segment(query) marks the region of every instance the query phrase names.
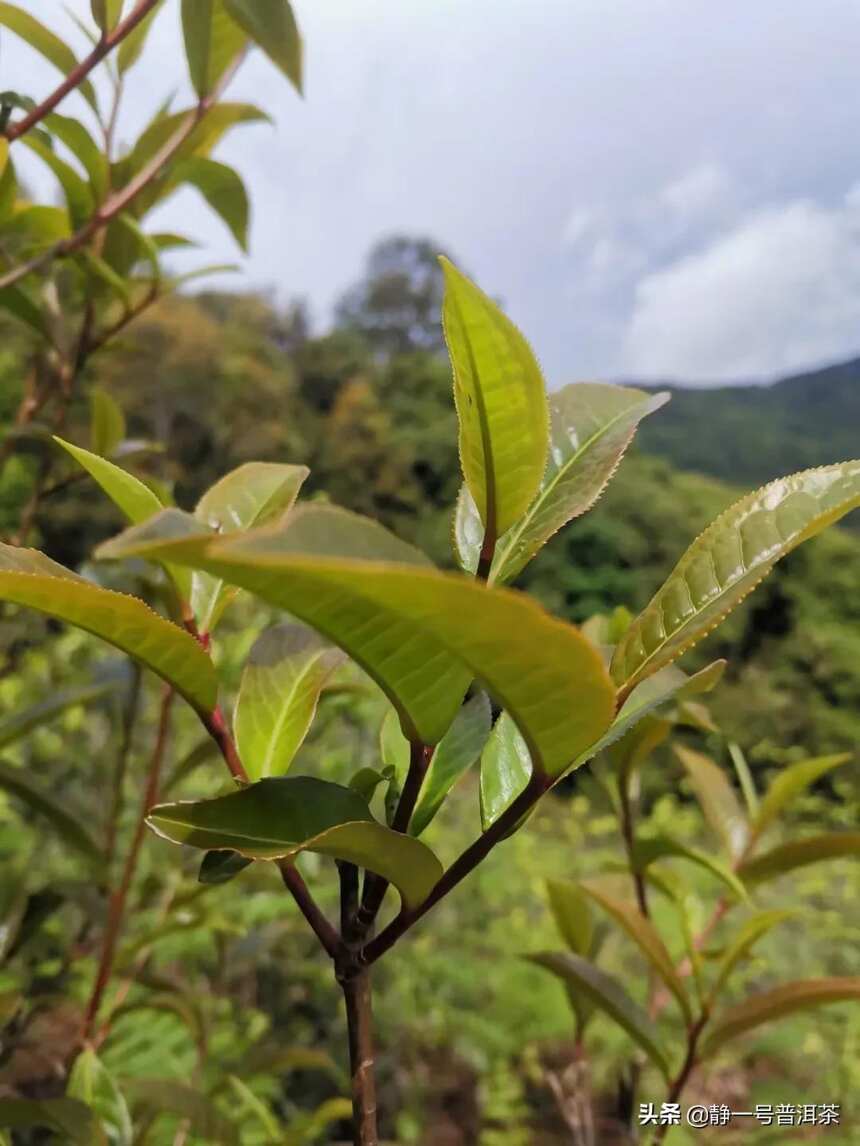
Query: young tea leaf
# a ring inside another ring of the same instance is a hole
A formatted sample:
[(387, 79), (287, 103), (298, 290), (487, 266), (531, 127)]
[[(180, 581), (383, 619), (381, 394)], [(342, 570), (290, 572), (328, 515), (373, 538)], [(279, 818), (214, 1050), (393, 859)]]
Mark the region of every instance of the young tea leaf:
[(195, 537), (170, 543), (132, 544), (133, 530), (98, 550), (104, 557), (124, 552), (186, 563), (226, 579), (300, 618), (341, 647), (375, 679), (398, 711), (404, 735), (428, 745), (437, 744), (451, 724), (473, 675), (511, 713), (527, 743), (536, 769), (553, 778), (606, 730), (613, 710), (613, 691), (599, 654), (574, 627), (555, 620), (525, 596), (429, 568), (422, 555), (369, 520), (328, 506), (310, 505), (294, 510), (279, 528), (223, 538)]
[(611, 916), (635, 943), (651, 966), (663, 981), (678, 1003), (685, 1018), (689, 1021), (691, 1014), (690, 1002), (683, 984), (675, 968), (675, 964), (653, 924), (634, 907), (615, 899), (594, 882), (581, 880), (579, 885), (583, 892), (591, 898)]
[(843, 753), (803, 760), (788, 767), (774, 779), (762, 800), (752, 826), (753, 836), (757, 837), (776, 820), (785, 808), (798, 796), (822, 776), (852, 759), (851, 753)]
[(558, 530), (593, 506), (614, 474), (642, 419), (665, 405), (671, 396), (666, 392), (651, 395), (639, 390), (606, 384), (574, 383), (552, 394), (549, 399), (551, 433), (548, 466), (537, 496), (524, 514), (499, 541), (490, 574), (490, 581), (503, 583), (514, 578)]
[(681, 745), (674, 745), (674, 751), (686, 772), (695, 795), (711, 828), (722, 842), (728, 855), (735, 861), (739, 858), (747, 845), (749, 837), (749, 825), (735, 793), (725, 773), (707, 756)]
[(177, 626), (162, 618), (137, 598), (102, 588), (79, 577), (36, 551), (0, 544), (0, 600), (32, 608), (94, 634), (140, 661), (168, 682), (196, 709), (208, 713), (214, 708), (217, 697), (217, 679), (212, 662), (197, 641)]
[(749, 996), (737, 1005), (716, 1016), (709, 1026), (701, 1051), (704, 1056), (711, 1055), (727, 1042), (764, 1024), (795, 1013), (835, 1002), (860, 999), (860, 976), (824, 978), (791, 982), (770, 990)]
[(818, 835), (791, 841), (746, 860), (738, 869), (739, 876), (748, 884), (757, 884), (810, 864), (836, 858), (860, 856), (860, 832), (842, 832)]
[(235, 736), (240, 756), (251, 780), (286, 774), (314, 718), (320, 692), (333, 671), (344, 659), (342, 653), (323, 642), (313, 631), (297, 625), (284, 624), (265, 632), (252, 649), (244, 670), (234, 717)]
[(291, 82), (298, 92), (302, 93), (303, 77), (303, 49), (301, 37), (289, 0), (224, 0), (226, 9), (235, 21), (266, 54)]
[(547, 400), (541, 371), (524, 337), (497, 305), (445, 258), (440, 259), (446, 282), (442, 322), (454, 375), (454, 390), (459, 423), (459, 448), (464, 477), (492, 545), (526, 511), (540, 485), (546, 464), (549, 438)]
[(553, 973), (567, 983), (571, 984), (624, 1030), (660, 1070), (665, 1077), (669, 1077), (669, 1064), (668, 1057), (655, 1024), (616, 980), (587, 960), (573, 953), (539, 953), (528, 957), (531, 961)]
[(850, 461), (801, 472), (775, 481), (744, 497), (714, 521), (689, 548), (661, 589), (632, 624), (615, 650), (610, 672), (625, 697), (637, 683), (673, 661), (716, 626), (752, 590), (784, 555), (860, 505), (860, 461)]
[(263, 779), (234, 793), (202, 801), (159, 805), (152, 810), (146, 822), (156, 833), (171, 841), (208, 850), (232, 850), (252, 860), (294, 859), (304, 850), (348, 861), (381, 875), (399, 889), (406, 905), (415, 906), (425, 899), (443, 872), (440, 863), (427, 847), (411, 837), (395, 832), (373, 820), (366, 803), (351, 789), (310, 777)]
[(448, 730), (434, 751), (409, 828), (413, 835), (420, 836), (436, 815), (449, 791), (460, 778), (478, 759), (491, 731), (491, 709), (487, 696), (480, 692), (461, 707)]

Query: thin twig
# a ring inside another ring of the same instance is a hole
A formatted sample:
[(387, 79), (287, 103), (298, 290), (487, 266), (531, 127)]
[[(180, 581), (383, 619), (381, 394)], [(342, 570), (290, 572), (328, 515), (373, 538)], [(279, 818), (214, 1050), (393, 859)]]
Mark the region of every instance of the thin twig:
[(297, 905), (329, 956), (334, 959), (341, 950), (341, 938), (316, 903), (303, 878), (295, 866), (284, 860), (277, 861), (284, 884), (292, 895)]
[(161, 768), (166, 748), (171, 707), (175, 693), (168, 685), (163, 693), (157, 734), (139, 814), (119, 885), (110, 898), (107, 923), (102, 942), (102, 949), (95, 981), (85, 1013), (82, 1035), (82, 1042), (90, 1042), (104, 994), (110, 981), (118, 941), (122, 928), (128, 895), (136, 868), (145, 832), (146, 818), (151, 808), (157, 801)]
[[(412, 741), (410, 745), (410, 761), (406, 779), (391, 825), (393, 830), (403, 833), (407, 832), (434, 749), (418, 741)], [(357, 916), (357, 927), (367, 935), (373, 926), (389, 886), (389, 881), (374, 873), (368, 872), (365, 878), (362, 900)]]
[(141, 0), (125, 19), (121, 20), (111, 32), (101, 38), (90, 53), (74, 68), (50, 95), (19, 120), (8, 125), (2, 134), (10, 143), (19, 138), (40, 122), (59, 105), (66, 96), (79, 87), (93, 69), (131, 33), (134, 29), (155, 7), (159, 0)]
[(189, 137), (194, 129), (217, 102), (245, 56), (243, 50), (226, 70), (212, 92), (201, 97), (196, 106), (192, 109), (165, 143), (152, 158), (124, 188), (109, 196), (88, 221), (75, 234), (54, 244), (46, 250), (0, 277), (0, 289), (13, 285), (28, 275), (47, 266), (58, 258), (67, 256), (79, 250), (131, 204), (135, 198), (153, 182)]
[[(700, 1016), (688, 1029), (685, 1059), (668, 1092), (666, 1102), (674, 1104), (678, 1101), (691, 1074), (696, 1065), (696, 1056), (699, 1039), (708, 1020), (708, 1012), (703, 1012)], [(652, 1146), (659, 1146), (664, 1140), (668, 1131), (668, 1123), (663, 1123), (657, 1127), (652, 1140)]]
[(362, 962), (366, 965), (372, 964), (393, 946), (399, 938), (462, 881), (519, 822), (548, 790), (552, 781), (542, 774), (533, 774), (526, 787), (491, 826), (466, 849), (443, 874), (422, 904), (410, 908), (404, 907), (396, 918), (374, 939), (370, 941), (361, 953)]

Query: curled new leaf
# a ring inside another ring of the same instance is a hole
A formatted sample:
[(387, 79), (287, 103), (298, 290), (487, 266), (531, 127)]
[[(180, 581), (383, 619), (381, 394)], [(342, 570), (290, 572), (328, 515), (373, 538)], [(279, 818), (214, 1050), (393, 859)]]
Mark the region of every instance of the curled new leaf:
[(405, 903), (413, 907), (427, 897), (443, 871), (433, 852), (420, 842), (377, 823), (360, 795), (346, 787), (309, 777), (267, 778), (233, 793), (207, 800), (158, 805), (151, 812), (146, 822), (158, 834), (174, 842), (210, 850), (230, 850), (251, 860), (295, 859), (303, 850), (343, 859), (379, 874), (399, 888)]
[(546, 396), (541, 372), (527, 341), (499, 307), (446, 259), (441, 259), (445, 280), (443, 326), (454, 375), (454, 390), (459, 423), (459, 448), (464, 477), (492, 545), (528, 508), (540, 485), (546, 463), (548, 444), (548, 417)]
[(850, 461), (801, 472), (775, 481), (744, 497), (713, 522), (687, 550), (662, 588), (631, 625), (614, 652), (611, 674), (625, 697), (638, 682), (674, 660), (717, 625), (763, 578), (776, 562), (800, 544), (860, 505), (860, 461)]
[(197, 641), (177, 626), (162, 618), (137, 598), (102, 588), (80, 577), (35, 551), (0, 544), (0, 599), (32, 608), (94, 634), (140, 661), (168, 682), (198, 710), (208, 713), (214, 708), (217, 696), (217, 679), (212, 662)]
[[(99, 555), (115, 556), (123, 552), (179, 562), (213, 573), (302, 619), (344, 649), (379, 683), (398, 712), (405, 735), (424, 744), (437, 744), (453, 721), (472, 676), (477, 677), (513, 717), (528, 745), (534, 767), (551, 778), (557, 775), (608, 727), (615, 697), (599, 653), (574, 627), (553, 619), (521, 594), (486, 587), (460, 575), (445, 574), (430, 568), (422, 555), (371, 521), (327, 506), (312, 505), (293, 510), (280, 528), (214, 539), (209, 535), (162, 543), (139, 540), (141, 526), (102, 547)], [(183, 516), (169, 511), (159, 517), (173, 521)]]
[(555, 974), (565, 982), (572, 985), (625, 1031), (658, 1067), (667, 1078), (669, 1073), (668, 1055), (661, 1043), (659, 1031), (649, 1017), (616, 980), (587, 960), (573, 953), (539, 953), (528, 957), (531, 961)]

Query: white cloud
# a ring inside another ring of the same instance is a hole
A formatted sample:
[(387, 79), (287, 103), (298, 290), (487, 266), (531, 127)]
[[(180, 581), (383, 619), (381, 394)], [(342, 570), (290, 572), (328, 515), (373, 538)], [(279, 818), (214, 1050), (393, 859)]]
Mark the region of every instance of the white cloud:
[(658, 197), (658, 203), (675, 223), (687, 225), (710, 221), (733, 209), (737, 198), (734, 182), (722, 165), (711, 161), (698, 164), (673, 181), (665, 185)]
[(623, 350), (623, 367), (627, 373), (644, 377), (677, 378), (686, 381), (730, 381), (785, 373), (855, 353), (860, 339), (860, 189), (854, 188), (832, 209), (803, 199), (767, 209), (747, 217), (703, 248), (643, 277), (638, 283)]

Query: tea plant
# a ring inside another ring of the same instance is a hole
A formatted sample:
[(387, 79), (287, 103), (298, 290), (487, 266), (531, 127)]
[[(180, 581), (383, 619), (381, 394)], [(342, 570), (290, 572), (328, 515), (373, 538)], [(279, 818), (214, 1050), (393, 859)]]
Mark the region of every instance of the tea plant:
[[(328, 956), (346, 1003), (355, 1143), (378, 1142), (371, 1001), (371, 970), (510, 833), (520, 829), (539, 800), (573, 769), (649, 734), (655, 711), (713, 683), (719, 665), (688, 679), (673, 662), (726, 615), (787, 552), (860, 504), (860, 462), (840, 463), (775, 481), (732, 506), (694, 542), (648, 606), (620, 634), (610, 659), (583, 631), (552, 618), (523, 595), (504, 588), (557, 530), (591, 506), (611, 477), (642, 418), (662, 405), (666, 397), (621, 387), (574, 383), (548, 398), (537, 363), (518, 329), (473, 283), (445, 261), (444, 328), (453, 367), (464, 482), (456, 513), (455, 549), (464, 573), (443, 572), (376, 523), (325, 503), (297, 501), (307, 472), (302, 466), (251, 463), (229, 474), (203, 496), (192, 514), (163, 504), (159, 494), (108, 459), (66, 441), (58, 443), (103, 487), (132, 525), (96, 551), (100, 560), (144, 559), (161, 565), (167, 615), (70, 572), (38, 552), (3, 545), (0, 595), (84, 628), (133, 657), (165, 681), (144, 810), (126, 861), (130, 880), (144, 822), (166, 840), (202, 850), (201, 881), (229, 880), (253, 862), (271, 862)], [(327, 677), (345, 653), (381, 687), (391, 704), (379, 766), (367, 763), (348, 786), (288, 772)], [(645, 915), (601, 896), (600, 903), (646, 950), (686, 1017), (687, 1046), (662, 1048), (616, 999), (615, 1011), (680, 1087), (702, 1037), (710, 1047), (747, 1024), (730, 1013), (706, 1026)], [(166, 730), (177, 697), (191, 708), (218, 747), (235, 788), (212, 799), (174, 803), (157, 802)], [(231, 722), (218, 703), (217, 625), (241, 588), (305, 624), (264, 634), (248, 661)], [(482, 833), (446, 868), (418, 837), (479, 753)], [(329, 857), (337, 864), (341, 910), (337, 924), (324, 914), (296, 865), (302, 852)], [(125, 880), (117, 896), (82, 1034), (85, 1045), (95, 1032), (122, 920)], [(802, 1002), (858, 996), (860, 982), (848, 977), (807, 989)], [(646, 869), (661, 852), (636, 843), (624, 811), (642, 910)], [(394, 888), (401, 899), (398, 913), (380, 926), (381, 912)], [(741, 831), (719, 802), (713, 802), (732, 837)], [(384, 788), (384, 816), (371, 811)], [(484, 689), (500, 712), (494, 722)], [(739, 876), (724, 876), (735, 895)], [(593, 985), (600, 971), (581, 972)], [(631, 793), (620, 788), (622, 810)]]
[[(593, 768), (603, 796), (616, 816), (635, 904), (617, 893), (617, 874), (576, 882), (551, 880), (548, 884), (549, 903), (567, 951), (538, 953), (529, 958), (563, 980), (575, 1020), (576, 1059), (565, 1072), (550, 1075), (549, 1082), (578, 1146), (595, 1146), (599, 1122), (591, 1106), (585, 1036), (594, 1014), (603, 1013), (620, 1026), (665, 1080), (665, 1103), (678, 1103), (696, 1067), (712, 1058), (730, 1041), (762, 1025), (830, 1001), (857, 997), (858, 979), (833, 977), (790, 981), (752, 994), (729, 1006), (725, 1002), (734, 972), (773, 928), (798, 923), (799, 907), (754, 909), (755, 895), (766, 882), (811, 863), (860, 854), (860, 833), (844, 831), (808, 836), (762, 847), (794, 800), (817, 781), (852, 758), (849, 752), (801, 760), (783, 769), (760, 798), (739, 745), (727, 745), (745, 798), (741, 803), (728, 776), (712, 758), (678, 740), (671, 745), (720, 849), (716, 854), (690, 845), (670, 835), (637, 832), (641, 772), (653, 752), (684, 725), (717, 732), (706, 708), (694, 697), (717, 685), (724, 663), (716, 663), (682, 683), (662, 715), (648, 714), (605, 752)], [(637, 947), (647, 969), (646, 1007), (641, 1006), (619, 980), (598, 965), (607, 933), (594, 919), (594, 907)], [(707, 918), (697, 928), (701, 902), (691, 886), (667, 860), (683, 860), (708, 873), (720, 891)], [(670, 1126), (658, 1120), (662, 1104), (651, 1096), (638, 1106), (647, 1141), (662, 1142)], [(670, 954), (671, 941), (650, 908), (653, 891), (671, 904), (669, 923), (673, 936), (679, 933), (686, 953), (679, 963)], [(624, 614), (586, 626), (607, 642), (621, 633), (628, 619)], [(684, 1026), (669, 1033), (658, 1022), (673, 1003)], [(685, 1045), (681, 1061), (673, 1064), (672, 1041)], [(734, 927), (720, 926), (725, 916), (743, 914)]]

